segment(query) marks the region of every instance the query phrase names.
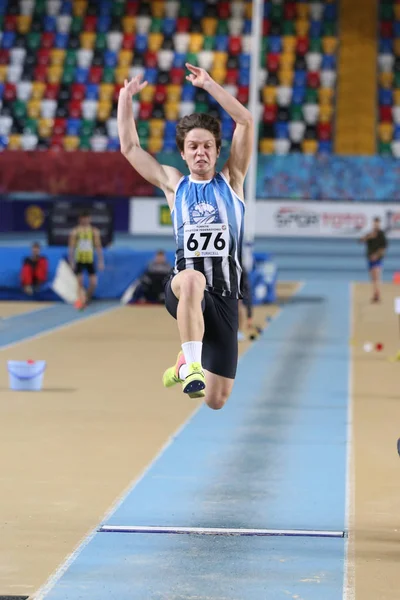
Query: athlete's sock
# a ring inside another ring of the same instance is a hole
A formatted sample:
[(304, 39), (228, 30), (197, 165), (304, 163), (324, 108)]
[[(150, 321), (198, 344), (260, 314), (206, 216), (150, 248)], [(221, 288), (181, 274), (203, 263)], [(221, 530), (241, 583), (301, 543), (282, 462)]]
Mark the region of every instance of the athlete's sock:
[(179, 370), (179, 377), (181, 380), (185, 380), (187, 376), (188, 372), (188, 367), (186, 363), (182, 364)]
[(196, 341), (191, 341), (182, 344), (182, 348), (184, 355), (187, 366), (192, 363), (201, 363), (202, 353), (202, 342)]

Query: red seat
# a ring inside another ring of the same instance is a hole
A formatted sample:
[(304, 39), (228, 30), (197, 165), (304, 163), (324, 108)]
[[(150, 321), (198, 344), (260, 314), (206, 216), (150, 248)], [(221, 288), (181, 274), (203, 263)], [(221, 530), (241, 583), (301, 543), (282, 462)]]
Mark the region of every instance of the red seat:
[(39, 48), (36, 55), (37, 59), (37, 65), (41, 65), (48, 66), (48, 65), (50, 61), (50, 49), (48, 48)]
[(324, 141), (328, 141), (331, 139), (332, 135), (332, 127), (331, 123), (319, 123), (317, 127), (317, 131), (319, 140)]
[(191, 24), (191, 19), (188, 17), (180, 17), (177, 19), (176, 26), (176, 31), (180, 33), (187, 32), (189, 32)]
[(219, 19), (224, 20), (229, 18), (230, 16), (230, 2), (224, 1), (217, 3), (217, 7), (218, 15)]
[(170, 83), (175, 84), (181, 84), (183, 81), (185, 73), (185, 71), (183, 68), (175, 67), (170, 70)]
[(284, 19), (290, 21), (295, 20), (296, 16), (296, 3), (292, 2), (286, 2), (284, 6)]
[(66, 130), (66, 124), (67, 120), (64, 118), (55, 118), (54, 122), (53, 133), (56, 136), (60, 135), (64, 135), (64, 134)]
[(161, 84), (157, 84), (156, 87), (154, 97), (154, 102), (157, 104), (161, 104), (165, 103), (167, 95), (167, 90), (166, 86)]
[(49, 99), (57, 99), (59, 94), (60, 84), (56, 83), (48, 83), (45, 91), (44, 98)]
[(229, 85), (236, 85), (238, 80), (239, 72), (240, 71), (236, 68), (231, 68), (226, 71), (225, 83)]
[(379, 109), (379, 115), (380, 119), (378, 119), (382, 122), (392, 122), (392, 107), (390, 106), (380, 106)]
[(118, 102), (120, 89), (121, 90), (124, 87), (123, 84), (118, 84), (116, 83), (114, 87), (113, 98), (113, 102)]
[(382, 21), (380, 25), (381, 35), (381, 37), (386, 38), (392, 38), (393, 36), (393, 22), (391, 21)]
[(101, 82), (103, 75), (103, 67), (99, 66), (92, 66), (89, 72), (88, 81), (91, 83), (99, 84)]
[(41, 82), (45, 82), (47, 79), (47, 66), (45, 65), (37, 65), (34, 71), (34, 80)]
[(228, 49), (229, 54), (235, 56), (241, 53), (242, 47), (241, 37), (239, 36), (232, 36), (229, 38)]
[(9, 50), (5, 49), (0, 49), (0, 64), (4, 65), (9, 63)]
[(280, 57), (281, 56), (277, 53), (269, 53), (267, 56), (267, 70), (270, 72), (277, 72), (279, 67)]
[(269, 35), (270, 30), (271, 26), (271, 24), (269, 20), (268, 19), (264, 19), (263, 22), (263, 35), (265, 36)]
[(303, 56), (308, 52), (309, 46), (309, 39), (306, 37), (301, 37), (297, 38), (296, 48), (296, 52), (299, 56)]
[(44, 48), (51, 48), (54, 46), (55, 38), (55, 33), (51, 32), (44, 32), (41, 37), (41, 47)]
[(265, 105), (264, 108), (263, 117), (263, 121), (268, 124), (272, 124), (277, 120), (278, 106), (275, 104), (271, 105)]
[(237, 98), (239, 102), (243, 104), (247, 104), (249, 100), (249, 87), (247, 86), (238, 86)]
[(144, 58), (146, 67), (153, 68), (157, 67), (157, 52), (154, 52), (149, 50), (145, 52)]
[(17, 26), (17, 16), (15, 15), (6, 15), (4, 19), (3, 28), (4, 31), (15, 31)]
[(308, 87), (315, 89), (319, 88), (320, 86), (320, 73), (318, 72), (313, 72), (311, 71), (307, 73), (307, 83)]
[(142, 120), (148, 120), (151, 118), (153, 111), (154, 107), (153, 103), (149, 102), (142, 102), (140, 103), (139, 114), (139, 119)]
[(134, 48), (135, 42), (135, 34), (131, 33), (125, 33), (123, 36), (122, 44), (122, 48), (124, 49), (131, 50)]
[(16, 88), (15, 84), (7, 82), (4, 87), (3, 96), (3, 100), (10, 101), (14, 101), (16, 97)]
[(84, 20), (84, 31), (87, 31), (92, 32), (96, 31), (97, 23), (97, 16), (95, 15), (87, 15)]
[(125, 9), (125, 15), (130, 16), (136, 16), (138, 12), (140, 4), (139, 0), (131, 0), (127, 2)]
[(69, 104), (69, 116), (72, 118), (79, 118), (81, 117), (82, 109), (82, 100), (74, 99), (76, 100), (71, 100)]
[(80, 101), (84, 99), (86, 94), (86, 88), (85, 84), (81, 83), (73, 83), (71, 87), (71, 99), (74, 100), (78, 100)]
[(53, 135), (50, 141), (50, 147), (53, 149), (63, 149), (63, 134), (56, 134), (54, 135)]

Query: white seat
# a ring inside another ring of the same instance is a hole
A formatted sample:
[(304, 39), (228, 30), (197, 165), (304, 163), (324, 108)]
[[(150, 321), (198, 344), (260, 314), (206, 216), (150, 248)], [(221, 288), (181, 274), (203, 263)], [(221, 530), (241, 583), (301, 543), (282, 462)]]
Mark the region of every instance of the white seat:
[(252, 42), (252, 36), (248, 34), (242, 36), (242, 53), (244, 54), (248, 54), (251, 52)]
[(89, 68), (92, 62), (93, 56), (93, 50), (89, 49), (81, 48), (76, 52), (77, 62), (78, 66), (84, 68)]
[(71, 25), (72, 19), (71, 15), (64, 14), (57, 16), (56, 24), (57, 30), (59, 33), (63, 33), (65, 34), (69, 33)]
[(174, 47), (176, 52), (180, 53), (184, 53), (187, 52), (189, 45), (190, 38), (188, 33), (182, 32), (180, 33), (176, 33), (173, 37)]
[(257, 121), (259, 122), (262, 120), (264, 111), (264, 104), (260, 102), (259, 102), (257, 106)]
[(23, 133), (21, 137), (21, 146), (23, 150), (33, 150), (37, 147), (38, 143), (38, 136), (34, 134), (30, 133)]
[(21, 78), (23, 69), (22, 65), (14, 65), (10, 64), (8, 67), (7, 77), (7, 81), (15, 84), (19, 82)]
[(336, 72), (332, 70), (323, 70), (320, 72), (321, 78), (321, 87), (328, 88), (334, 88), (336, 80)]
[(34, 10), (35, 2), (35, 0), (21, 0), (20, 5), (20, 14), (23, 15), (32, 15)]
[(400, 140), (396, 140), (391, 143), (392, 152), (394, 157), (399, 158), (400, 158)]
[(61, 0), (47, 0), (47, 14), (51, 16), (56, 16), (59, 14), (61, 6)]
[(195, 102), (185, 101), (180, 103), (179, 108), (179, 117), (181, 118), (187, 115), (194, 113), (195, 109)]
[(261, 88), (261, 87), (265, 86), (267, 79), (268, 74), (267, 69), (262, 68), (260, 69), (259, 70), (260, 80), (259, 84), (260, 83), (259, 87)]
[(292, 87), (286, 86), (279, 86), (277, 89), (277, 101), (278, 105), (283, 106), (289, 106), (292, 97), (293, 91)]
[(137, 33), (142, 34), (148, 34), (150, 30), (152, 20), (150, 16), (144, 15), (140, 16), (138, 16), (136, 20), (136, 29)]
[(280, 155), (286, 155), (289, 153), (290, 147), (290, 141), (287, 139), (276, 139), (275, 142), (274, 146), (275, 154)]
[(132, 102), (133, 116), (136, 121), (139, 117), (140, 105), (139, 101), (134, 99)]
[(96, 152), (103, 152), (106, 150), (108, 141), (108, 137), (104, 135), (93, 135), (90, 139), (90, 145), (92, 150)]
[(97, 111), (98, 101), (96, 100), (87, 99), (82, 102), (82, 114), (85, 119), (92, 120), (96, 117)]
[(213, 52), (210, 50), (201, 50), (198, 54), (198, 58), (199, 66), (204, 69), (208, 71), (212, 68), (213, 60)]
[(244, 2), (240, 1), (235, 1), (231, 3), (231, 17), (235, 18), (239, 18), (243, 17), (244, 11)]
[(23, 81), (19, 81), (16, 87), (16, 90), (17, 98), (25, 102), (28, 101), (31, 96), (32, 85), (32, 81), (28, 81), (24, 80)]
[(14, 65), (23, 65), (26, 55), (26, 48), (15, 47), (10, 49), (10, 63)]
[(316, 21), (320, 21), (322, 19), (323, 11), (323, 4), (319, 2), (312, 2), (310, 5), (310, 11), (311, 19)]
[(117, 52), (120, 50), (122, 42), (123, 37), (122, 32), (116, 31), (112, 31), (108, 33), (107, 34), (107, 45), (108, 49)]
[(320, 110), (319, 105), (317, 104), (304, 104), (303, 107), (303, 112), (304, 118), (307, 124), (314, 124), (317, 122)]
[(396, 124), (400, 124), (400, 106), (395, 105), (392, 109), (392, 113), (393, 119)]
[(12, 125), (13, 121), (12, 117), (7, 115), (2, 115), (4, 116), (0, 116), (0, 135), (3, 135), (8, 136), (11, 130)]
[(289, 123), (289, 134), (290, 140), (291, 140), (296, 143), (300, 143), (303, 139), (306, 125), (303, 121), (293, 121)]
[(378, 59), (378, 63), (380, 71), (387, 72), (392, 72), (394, 63), (394, 55), (389, 53), (384, 53), (386, 54), (379, 54)]
[(236, 97), (238, 89), (236, 85), (232, 84), (226, 84), (225, 83), (224, 88), (231, 96)]
[(308, 52), (305, 57), (307, 68), (310, 71), (317, 71), (320, 69), (322, 61), (322, 55), (321, 53), (313, 52)]
[(42, 99), (41, 102), (41, 115), (42, 117), (47, 119), (51, 119), (55, 117), (55, 115), (57, 107), (57, 101), (54, 99)]
[(177, 1), (168, 1), (167, 3), (166, 1), (164, 5), (165, 9), (165, 16), (169, 18), (177, 18), (179, 11), (180, 3)]
[(162, 50), (159, 50), (157, 56), (158, 64), (159, 68), (163, 71), (168, 71), (171, 69), (174, 57), (174, 53), (173, 50), (164, 49), (160, 49)]
[(131, 79), (140, 75), (144, 76), (145, 71), (145, 67), (136, 65), (137, 66), (132, 66), (129, 71), (129, 75), (130, 79)]
[(243, 19), (238, 17), (235, 17), (228, 20), (228, 26), (229, 34), (232, 36), (238, 36), (242, 34), (244, 21)]
[(106, 127), (107, 133), (110, 138), (118, 138), (118, 128), (117, 119), (115, 118), (111, 118), (106, 121)]

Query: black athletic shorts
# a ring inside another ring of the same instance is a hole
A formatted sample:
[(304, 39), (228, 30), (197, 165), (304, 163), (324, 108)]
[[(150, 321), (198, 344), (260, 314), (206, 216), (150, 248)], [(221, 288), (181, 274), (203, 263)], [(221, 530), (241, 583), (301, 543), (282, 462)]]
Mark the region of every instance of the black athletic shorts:
[(96, 270), (94, 262), (90, 263), (85, 263), (77, 262), (75, 268), (75, 272), (77, 275), (81, 274), (85, 269), (89, 275), (94, 275), (96, 274)]
[[(204, 298), (202, 302), (205, 327), (205, 331), (203, 339), (202, 366), (207, 370), (217, 375), (233, 379), (235, 378), (238, 358), (238, 299), (225, 297), (205, 291)], [(177, 313), (178, 300), (172, 290), (171, 283), (172, 277), (165, 284), (165, 305), (169, 313), (176, 319)]]

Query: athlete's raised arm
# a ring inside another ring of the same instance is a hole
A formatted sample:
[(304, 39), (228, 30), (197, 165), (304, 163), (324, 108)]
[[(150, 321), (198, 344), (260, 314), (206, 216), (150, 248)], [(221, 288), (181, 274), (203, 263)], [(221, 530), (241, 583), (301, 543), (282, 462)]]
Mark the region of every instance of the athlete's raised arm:
[(229, 158), (222, 171), (227, 177), (233, 189), (241, 196), (243, 196), (243, 185), (245, 176), (249, 166), (252, 150), (254, 132), (253, 119), (250, 111), (228, 92), (224, 88), (217, 84), (205, 70), (187, 63), (186, 66), (190, 72), (186, 79), (194, 85), (202, 88), (212, 95), (220, 105), (231, 117), (235, 121), (236, 125), (232, 140), (230, 154)]
[(168, 199), (172, 198), (176, 186), (182, 175), (177, 169), (169, 166), (162, 165), (152, 156), (147, 152), (141, 148), (139, 139), (133, 115), (132, 100), (132, 96), (138, 93), (147, 85), (146, 81), (142, 82), (140, 74), (129, 82), (125, 79), (124, 86), (120, 91), (117, 118), (118, 124), (118, 129), (122, 154), (123, 154), (139, 174), (150, 183), (162, 189), (166, 195)]

